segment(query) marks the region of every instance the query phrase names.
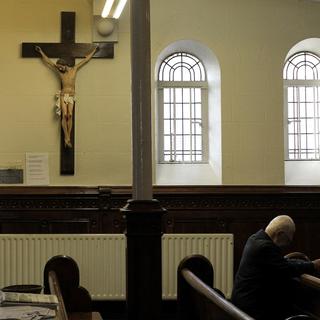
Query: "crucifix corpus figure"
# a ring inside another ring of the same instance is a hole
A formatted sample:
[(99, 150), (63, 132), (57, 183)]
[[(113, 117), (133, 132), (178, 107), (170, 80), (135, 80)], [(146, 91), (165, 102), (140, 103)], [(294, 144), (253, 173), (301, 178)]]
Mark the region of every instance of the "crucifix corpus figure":
[(98, 49), (98, 46), (93, 49), (90, 53), (86, 55), (84, 59), (77, 64), (73, 66), (68, 65), (64, 59), (58, 59), (55, 64), (52, 62), (39, 46), (35, 46), (35, 50), (40, 53), (43, 61), (50, 67), (57, 72), (61, 80), (61, 90), (56, 94), (57, 102), (56, 104), (58, 108), (57, 112), (61, 117), (61, 124), (64, 134), (64, 144), (66, 148), (72, 148), (71, 138), (72, 124), (72, 117), (75, 99), (75, 86), (76, 74), (79, 68), (81, 67), (90, 60)]

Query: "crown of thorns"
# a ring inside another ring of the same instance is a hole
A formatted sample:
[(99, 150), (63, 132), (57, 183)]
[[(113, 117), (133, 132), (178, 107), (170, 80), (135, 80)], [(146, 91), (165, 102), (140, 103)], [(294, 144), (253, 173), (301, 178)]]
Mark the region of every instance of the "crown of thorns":
[(70, 66), (65, 59), (58, 59), (56, 63), (57, 64), (59, 64), (65, 66)]

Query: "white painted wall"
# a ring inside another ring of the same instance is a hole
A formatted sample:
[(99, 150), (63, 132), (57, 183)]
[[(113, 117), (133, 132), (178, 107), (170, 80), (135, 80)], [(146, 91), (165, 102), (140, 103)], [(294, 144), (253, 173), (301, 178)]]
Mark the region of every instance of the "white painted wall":
[[(77, 95), (76, 118), (76, 163), (74, 176), (59, 176), (59, 126), (54, 116), (53, 108), (54, 102), (53, 96), (59, 87), (59, 80), (37, 59), (20, 58), (20, 47), (22, 42), (52, 42), (60, 40), (60, 11), (76, 11), (76, 41), (81, 42), (91, 42), (92, 0), (2, 0), (0, 4), (1, 69), (0, 88), (1, 106), (0, 129), (0, 166), (19, 163), (24, 166), (25, 152), (49, 152), (50, 185), (131, 185), (130, 50), (129, 9), (127, 5), (119, 24), (119, 42), (115, 48), (115, 60), (93, 60), (79, 71), (76, 87)], [(221, 66), (221, 168), (223, 184), (284, 184), (283, 109), (282, 69), (284, 60), (289, 50), (301, 40), (318, 36), (320, 25), (320, 3), (295, 0), (151, 0), (152, 70), (160, 52), (171, 43), (178, 40), (191, 40), (200, 42), (215, 54)]]

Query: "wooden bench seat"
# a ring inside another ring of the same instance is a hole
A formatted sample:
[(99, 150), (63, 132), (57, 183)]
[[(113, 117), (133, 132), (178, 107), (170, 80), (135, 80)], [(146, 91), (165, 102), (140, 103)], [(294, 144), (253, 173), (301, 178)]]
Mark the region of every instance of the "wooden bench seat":
[(58, 303), (57, 313), (57, 317), (56, 315), (57, 320), (102, 320), (102, 318), (99, 312), (73, 312), (67, 313), (65, 307), (64, 301), (61, 293), (59, 281), (55, 272), (56, 271), (49, 271), (48, 275), (48, 279), (50, 291), (51, 294), (55, 294), (57, 296), (59, 304)]
[[(292, 288), (292, 306), (294, 311), (295, 309), (297, 313), (299, 313), (311, 316), (314, 319), (320, 319), (320, 281), (319, 274), (314, 275), (304, 274), (299, 277), (293, 278), (291, 284)], [(301, 252), (291, 252), (284, 257), (291, 259), (298, 259), (306, 261), (310, 261), (308, 256)]]
[(313, 318), (320, 320), (320, 279), (314, 276), (306, 274), (304, 274), (298, 278), (293, 278), (293, 289), (295, 293), (293, 299), (292, 303), (294, 308), (297, 312), (309, 315)]
[(55, 256), (48, 261), (45, 267), (44, 274), (44, 287), (45, 293), (55, 294), (58, 298), (59, 304), (57, 312), (57, 320), (103, 320), (99, 312), (92, 312), (91, 307), (91, 297), (88, 291), (79, 285), (79, 270), (77, 264), (72, 258), (65, 256)]
[[(178, 310), (179, 320), (230, 320), (234, 319), (241, 320), (252, 320), (254, 319), (242, 311), (222, 296), (213, 287), (213, 268), (209, 260), (203, 256), (199, 255), (192, 255), (182, 260), (178, 268)], [(320, 278), (311, 275), (303, 274), (302, 276), (292, 279), (292, 288), (293, 292), (292, 299), (292, 309), (296, 315), (285, 320), (300, 320), (315, 319), (320, 320)]]
[(230, 320), (234, 319), (239, 320), (254, 320), (254, 319), (242, 311), (225, 298), (216, 290), (211, 287), (213, 284), (213, 268), (209, 260), (203, 256), (199, 255), (191, 255), (180, 262), (178, 269), (178, 320)]

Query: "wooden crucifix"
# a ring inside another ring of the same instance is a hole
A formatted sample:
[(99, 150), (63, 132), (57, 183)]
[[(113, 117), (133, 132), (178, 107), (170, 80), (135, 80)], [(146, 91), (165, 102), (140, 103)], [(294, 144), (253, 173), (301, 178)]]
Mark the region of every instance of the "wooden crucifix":
[[(113, 43), (109, 43), (105, 42), (98, 45), (93, 43), (75, 43), (75, 12), (61, 12), (61, 43), (22, 43), (22, 57), (42, 57), (46, 63), (56, 68), (63, 75), (63, 65), (74, 73), (71, 76), (75, 82), (75, 73), (78, 67), (85, 63), (91, 58), (113, 58), (114, 54)], [(65, 124), (61, 126), (60, 159), (60, 171), (61, 175), (74, 175), (74, 134), (75, 106), (74, 93), (69, 95), (58, 97), (59, 101), (63, 99), (62, 103), (66, 102), (66, 106), (70, 103), (73, 112), (69, 120), (70, 122), (70, 127), (68, 125), (63, 117), (63, 110), (61, 110), (61, 124)], [(47, 58), (59, 58), (56, 65)], [(75, 58), (84, 58), (81, 62), (75, 65)], [(63, 76), (61, 77), (61, 89), (65, 85)], [(68, 132), (67, 126), (70, 130), (70, 133), (66, 133)], [(59, 62), (61, 62), (61, 69), (60, 68)]]

